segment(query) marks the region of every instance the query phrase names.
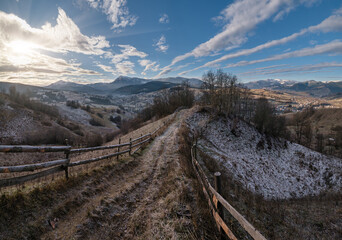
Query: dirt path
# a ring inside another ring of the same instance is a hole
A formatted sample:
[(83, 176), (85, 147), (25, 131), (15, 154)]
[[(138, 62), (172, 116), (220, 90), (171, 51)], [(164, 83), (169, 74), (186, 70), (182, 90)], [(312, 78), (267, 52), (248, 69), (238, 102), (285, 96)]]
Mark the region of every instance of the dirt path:
[(194, 236), (193, 229), (194, 229), (189, 202), (185, 197), (193, 194), (189, 179), (185, 176), (180, 164), (178, 130), (180, 126), (183, 113), (180, 113), (173, 124), (147, 148), (144, 153), (119, 170), (115, 171), (115, 177), (110, 178), (105, 191), (100, 191), (75, 211), (60, 219), (57, 228), (48, 232), (41, 237), (44, 239), (167, 239), (188, 239)]
[[(105, 166), (91, 169), (83, 174), (72, 177), (67, 181), (53, 182), (45, 188), (36, 189), (30, 195), (18, 194), (15, 198), (0, 202), (0, 239), (134, 239), (216, 239), (216, 229), (211, 219), (205, 202), (199, 199), (204, 197), (197, 194), (201, 191), (196, 191), (198, 186), (187, 166), (188, 160), (185, 153), (190, 152), (186, 148), (187, 144), (179, 131), (187, 111), (184, 110), (178, 113), (173, 123), (142, 152), (135, 156), (119, 160), (114, 159)], [(58, 222), (55, 229), (48, 225), (48, 220), (57, 218)], [(181, 147), (184, 154), (179, 153)]]

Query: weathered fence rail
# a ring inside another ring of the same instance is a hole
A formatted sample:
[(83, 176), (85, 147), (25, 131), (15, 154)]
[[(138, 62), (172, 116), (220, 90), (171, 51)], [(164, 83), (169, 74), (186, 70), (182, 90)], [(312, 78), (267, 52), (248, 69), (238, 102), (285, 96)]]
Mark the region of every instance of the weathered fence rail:
[(0, 145), (0, 152), (42, 152), (40, 153), (49, 152), (63, 152), (71, 149), (71, 146), (37, 146), (19, 145)]
[(93, 151), (102, 150), (118, 148), (126, 146), (128, 146), (131, 144), (129, 143), (122, 143), (124, 144), (112, 145), (105, 146), (91, 147), (87, 148), (71, 149), (70, 152), (71, 154), (75, 153), (79, 153)]
[(17, 177), (4, 179), (0, 179), (0, 187), (6, 187), (20, 184), (39, 178), (43, 177), (59, 172), (64, 171), (64, 169), (62, 166), (58, 166), (53, 168), (36, 173), (28, 175)]
[(32, 171), (44, 168), (46, 168), (54, 166), (66, 164), (68, 161), (68, 159), (63, 159), (61, 160), (56, 160), (42, 163), (32, 164), (22, 165), (16, 166), (0, 167), (0, 173), (4, 173), (21, 172)]
[[(131, 155), (135, 154), (141, 148), (144, 143), (150, 142), (156, 133), (171, 121), (172, 121), (175, 115), (172, 115), (167, 122), (165, 122), (155, 130), (152, 132), (134, 139), (130, 139), (130, 141), (125, 143), (121, 143), (121, 139), (119, 140), (119, 144), (115, 145), (93, 147), (85, 148), (71, 149), (71, 146), (39, 146), (17, 145), (0, 145), (0, 153), (29, 153), (37, 152), (35, 153), (58, 152), (64, 152), (65, 156), (65, 159), (55, 160), (47, 162), (13, 166), (0, 166), (0, 174), (28, 172), (47, 168), (47, 170), (43, 170), (32, 174), (22, 176), (0, 179), (0, 188), (21, 184), (39, 178), (64, 171), (67, 179), (69, 178), (68, 172), (68, 168), (77, 166), (96, 162), (114, 157), (118, 157), (121, 155), (128, 153)], [(82, 153), (92, 151), (105, 150), (109, 149), (117, 149), (117, 152), (93, 158), (89, 159), (70, 162), (69, 154)], [(138, 148), (133, 151), (136, 146)]]
[(110, 158), (120, 155), (124, 154), (130, 151), (129, 149), (124, 151), (111, 154), (102, 156), (95, 158), (88, 159), (86, 160), (82, 160), (74, 162), (69, 163), (69, 167), (77, 166), (81, 165), (95, 162)]
[(234, 240), (238, 240), (233, 233), (226, 224), (224, 220), (223, 212), (220, 208), (224, 207), (239, 223), (244, 230), (255, 240), (266, 240), (266, 238), (247, 221), (244, 217), (221, 196), (220, 191), (220, 174), (215, 174), (215, 188), (211, 185), (207, 177), (199, 163), (196, 158), (194, 152), (196, 152), (196, 145), (193, 145), (191, 149), (191, 158), (193, 167), (197, 177), (202, 187), (205, 196), (208, 202), (209, 207), (212, 212), (214, 218), (222, 234), (224, 232), (229, 239)]

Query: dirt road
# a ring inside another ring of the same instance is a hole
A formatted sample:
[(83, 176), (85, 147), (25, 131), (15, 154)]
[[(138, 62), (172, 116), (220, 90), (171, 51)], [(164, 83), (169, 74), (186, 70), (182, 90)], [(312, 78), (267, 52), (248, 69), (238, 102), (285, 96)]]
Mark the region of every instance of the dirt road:
[[(201, 239), (216, 239), (215, 229), (209, 219), (198, 194), (195, 189), (196, 183), (186, 170), (186, 158), (178, 151), (182, 143), (179, 130), (186, 111), (180, 111), (171, 125), (140, 154), (115, 164), (74, 179), (52, 190), (45, 191), (33, 196), (34, 201), (20, 201), (22, 205), (17, 207), (3, 215), (5, 221), (0, 221), (0, 239), (6, 239)], [(52, 229), (46, 221), (53, 219), (57, 220), (56, 228)]]

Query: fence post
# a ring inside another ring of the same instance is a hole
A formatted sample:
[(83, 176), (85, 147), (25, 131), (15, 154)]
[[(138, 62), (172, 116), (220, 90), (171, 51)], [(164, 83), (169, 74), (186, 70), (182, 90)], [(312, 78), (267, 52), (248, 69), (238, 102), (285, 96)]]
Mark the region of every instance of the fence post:
[[(121, 143), (121, 138), (119, 138), (119, 146)], [(120, 152), (120, 145), (118, 148), (118, 152)], [(119, 155), (117, 155), (117, 160), (119, 160)]]
[(131, 156), (132, 146), (132, 140), (131, 142), (132, 138), (130, 138), (129, 152), (130, 157)]
[[(70, 149), (68, 149), (65, 151), (65, 155), (67, 160), (65, 167), (65, 176), (67, 180), (69, 179), (69, 175), (68, 170), (70, 159), (69, 160)], [(65, 139), (66, 145), (69, 146), (69, 144), (68, 139)]]
[[(214, 173), (215, 179), (215, 190), (221, 195), (222, 188), (221, 187), (221, 174), (220, 172), (216, 172)], [(222, 205), (218, 200), (217, 205), (217, 210), (220, 217), (224, 220), (224, 216), (223, 207)], [(225, 239), (224, 234), (224, 232), (221, 226), (220, 228), (220, 233), (221, 239)]]
[(194, 151), (195, 149), (194, 156), (195, 154), (195, 159), (197, 159), (197, 146), (198, 142), (196, 137), (195, 143), (195, 147)]

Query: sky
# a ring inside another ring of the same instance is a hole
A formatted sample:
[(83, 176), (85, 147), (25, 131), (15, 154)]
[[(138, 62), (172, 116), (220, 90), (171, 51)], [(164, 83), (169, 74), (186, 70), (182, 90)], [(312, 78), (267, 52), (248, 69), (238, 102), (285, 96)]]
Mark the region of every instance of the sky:
[(342, 2), (338, 0), (237, 0), (229, 1), (217, 0), (213, 1), (207, 0), (75, 0), (0, 0), (0, 81), (15, 82), (44, 86), (60, 80), (82, 83), (111, 82), (120, 75), (145, 78), (184, 77), (192, 77), (201, 78), (205, 72), (219, 68), (229, 73), (235, 74), (241, 82), (245, 82), (271, 78), (301, 81), (309, 80), (330, 81), (342, 80)]

